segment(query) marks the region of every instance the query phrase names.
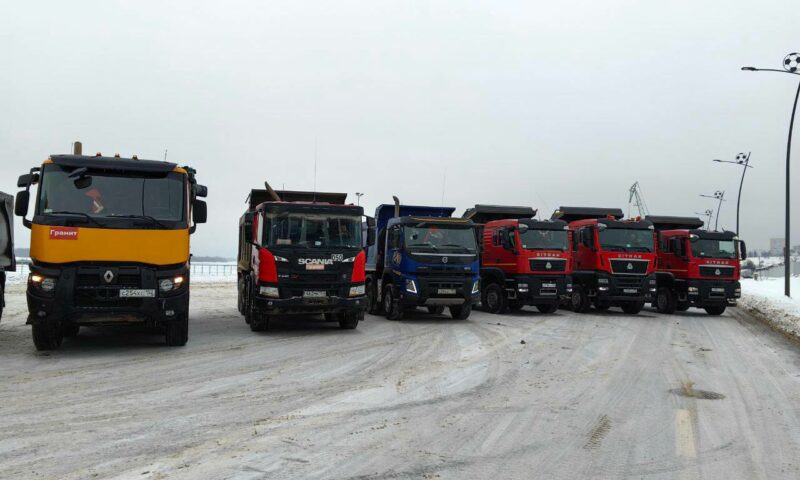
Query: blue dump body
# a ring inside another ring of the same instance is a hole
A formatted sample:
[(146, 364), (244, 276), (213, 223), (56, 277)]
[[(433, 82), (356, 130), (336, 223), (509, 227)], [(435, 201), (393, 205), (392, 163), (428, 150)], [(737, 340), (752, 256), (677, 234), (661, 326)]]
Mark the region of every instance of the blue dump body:
[(375, 214), (376, 243), (368, 248), (366, 267), (372, 295), (373, 307), (379, 302), (377, 309), (372, 308), (373, 313), (383, 308), (387, 286), (394, 287), (391, 293), (398, 309), (409, 310), (418, 306), (428, 306), (431, 311), (440, 311), (445, 306), (451, 307), (451, 315), (457, 318), (466, 318), (473, 303), (477, 302), (479, 297), (479, 260), (473, 221), (452, 217), (455, 208), (424, 206), (399, 205), (399, 216), (395, 217), (395, 206), (383, 204), (378, 207)]

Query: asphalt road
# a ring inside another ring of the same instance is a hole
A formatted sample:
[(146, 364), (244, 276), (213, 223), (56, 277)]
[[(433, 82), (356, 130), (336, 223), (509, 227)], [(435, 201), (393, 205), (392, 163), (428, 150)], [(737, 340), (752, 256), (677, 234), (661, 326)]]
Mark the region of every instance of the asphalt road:
[(354, 331), (342, 331), (331, 325), (290, 321), (265, 334), (251, 333), (235, 309), (235, 289), (228, 285), (194, 285), (189, 345), (184, 348), (165, 348), (161, 336), (116, 329), (86, 330), (49, 355), (35, 352), (25, 323), (24, 298), (19, 287), (8, 294), (8, 307), (0, 324), (0, 478), (163, 478), (196, 479), (322, 478), (571, 479), (581, 478), (712, 479), (800, 479), (800, 348), (738, 311), (712, 318), (699, 311), (665, 317), (648, 310), (634, 317), (615, 312), (579, 315), (564, 310), (547, 316), (531, 310), (503, 317), (476, 312), (466, 322), (422, 315), (396, 323), (370, 316)]

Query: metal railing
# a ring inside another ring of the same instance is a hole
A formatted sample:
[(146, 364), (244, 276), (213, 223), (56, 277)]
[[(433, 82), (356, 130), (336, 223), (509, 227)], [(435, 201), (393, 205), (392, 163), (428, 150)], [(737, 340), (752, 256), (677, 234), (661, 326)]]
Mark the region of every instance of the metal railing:
[[(232, 263), (196, 263), (198, 264), (191, 264), (190, 276), (195, 277), (217, 277), (221, 278), (226, 277), (235, 277), (237, 273), (237, 265)], [(22, 283), (26, 282), (30, 271), (28, 259), (24, 259), (17, 262), (16, 271), (10, 272), (6, 272), (7, 283), (12, 284)]]

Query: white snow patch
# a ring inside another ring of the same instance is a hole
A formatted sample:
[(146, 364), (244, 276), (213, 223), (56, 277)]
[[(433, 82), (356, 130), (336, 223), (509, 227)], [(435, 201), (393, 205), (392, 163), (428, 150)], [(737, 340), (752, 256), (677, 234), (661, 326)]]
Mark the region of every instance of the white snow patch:
[(742, 290), (742, 297), (738, 302), (740, 307), (759, 312), (778, 329), (800, 339), (800, 278), (791, 278), (791, 290), (793, 298), (784, 296), (784, 278), (770, 278), (761, 280), (745, 279), (741, 280)]

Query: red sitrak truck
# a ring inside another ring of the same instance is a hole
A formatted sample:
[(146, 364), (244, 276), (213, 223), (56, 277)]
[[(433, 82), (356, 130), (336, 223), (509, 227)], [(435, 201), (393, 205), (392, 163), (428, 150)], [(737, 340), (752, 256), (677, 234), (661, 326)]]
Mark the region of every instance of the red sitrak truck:
[(655, 239), (654, 226), (650, 221), (640, 219), (622, 220), (623, 214), (621, 209), (578, 207), (560, 207), (551, 217), (569, 222), (569, 230), (572, 234), (572, 288), (570, 304), (575, 312), (587, 312), (593, 304), (597, 310), (605, 310), (612, 306), (621, 308), (625, 313), (638, 314), (656, 292), (655, 263)]
[(493, 313), (502, 313), (519, 309), (526, 305), (534, 305), (541, 313), (551, 313), (557, 310), (559, 303), (571, 293), (569, 237), (567, 223), (561, 220), (535, 220), (536, 211), (530, 207), (477, 205), (462, 215), (476, 223), (481, 253), (481, 303), (484, 310)]
[(725, 311), (727, 306), (734, 306), (741, 293), (740, 282), (740, 260), (746, 259), (746, 245), (739, 240), (734, 232), (727, 231), (717, 232), (702, 229), (704, 222), (697, 217), (647, 216), (646, 219), (652, 222), (658, 235), (657, 295), (653, 303), (659, 312), (669, 314), (677, 311), (684, 311), (691, 307), (704, 308), (709, 315), (720, 315)]

